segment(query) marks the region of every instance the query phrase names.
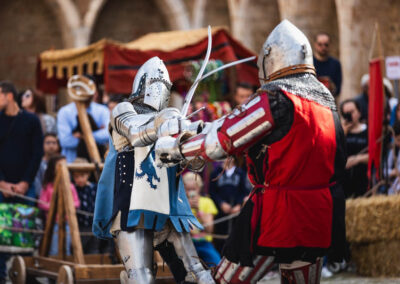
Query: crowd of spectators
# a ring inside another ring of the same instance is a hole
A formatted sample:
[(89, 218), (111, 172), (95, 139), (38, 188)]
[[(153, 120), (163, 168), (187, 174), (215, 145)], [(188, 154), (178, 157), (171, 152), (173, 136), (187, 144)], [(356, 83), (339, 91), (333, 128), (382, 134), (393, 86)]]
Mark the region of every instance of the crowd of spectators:
[[(78, 156), (87, 157), (87, 153), (82, 137), (82, 132), (79, 125), (75, 103), (71, 103), (61, 108), (56, 116), (51, 115), (47, 112), (45, 97), (35, 90), (29, 89), (18, 94), (16, 88), (11, 82), (0, 82), (0, 203), (19, 203), (36, 206), (42, 210), (45, 222), (54, 189), (54, 183), (57, 165), (60, 161), (74, 162)], [(93, 214), (96, 192), (96, 184), (89, 182), (89, 173), (73, 172), (71, 182), (71, 190), (75, 207)], [(88, 100), (86, 104), (93, 131), (93, 135), (100, 149), (108, 142), (108, 135), (109, 107)], [(107, 245), (92, 236), (83, 236), (82, 241), (85, 253), (97, 253)], [(78, 215), (78, 222), (80, 230), (84, 232), (91, 232), (92, 217), (87, 215)], [(5, 283), (6, 275), (6, 263), (10, 256), (6, 253), (0, 252), (0, 283)], [(53, 255), (57, 254), (58, 247), (57, 234), (58, 226), (56, 221), (49, 254)], [(66, 254), (71, 254), (71, 250), (68, 221), (66, 227)], [(34, 198), (41, 201), (37, 203), (17, 196), (16, 195)]]
[[(45, 219), (54, 189), (57, 164), (64, 160), (68, 163), (85, 163), (90, 160), (79, 121), (75, 103), (70, 103), (60, 108), (56, 116), (50, 115), (46, 108), (45, 96), (32, 88), (18, 94), (13, 84), (0, 81), (0, 202), (34, 204), (29, 201), (16, 197), (15, 193), (45, 201), (37, 204), (44, 213)], [(213, 221), (233, 215), (239, 212), (251, 191), (252, 187), (247, 178), (246, 169), (242, 167), (240, 159), (228, 159), (219, 164), (210, 164), (208, 169), (210, 174), (203, 180), (201, 174), (185, 173), (183, 180), (189, 202), (195, 215), (204, 226), (204, 231), (192, 231), (192, 238), (199, 255), (205, 262), (212, 266), (219, 263), (226, 237), (230, 232), (235, 218), (213, 225)], [(363, 75), (360, 86), (361, 93), (353, 99), (342, 101), (338, 106), (347, 146), (347, 160), (344, 186), (346, 198), (363, 196), (371, 186), (367, 176), (368, 152), (368, 95), (369, 75)], [(392, 194), (400, 192), (400, 159), (397, 158), (400, 151), (400, 105), (393, 96), (393, 88), (389, 80), (384, 79), (386, 99), (385, 122), (392, 137), (383, 143), (387, 150), (384, 157), (386, 168), (384, 172), (389, 182), (381, 192)], [(340, 94), (342, 77), (340, 62), (329, 54), (330, 36), (322, 32), (314, 38), (314, 62), (318, 78), (332, 93), (337, 99)], [(106, 153), (109, 136), (108, 128), (110, 113), (113, 107), (125, 97), (109, 95), (107, 105), (88, 99), (85, 103), (94, 138), (102, 157)], [(71, 190), (75, 207), (87, 212), (93, 212), (97, 187), (90, 172), (75, 171), (71, 173)], [(242, 82), (238, 84), (230, 99), (231, 109), (246, 102), (256, 90), (254, 86)], [(85, 254), (106, 251), (110, 244), (99, 240), (92, 236), (86, 235), (81, 238)], [(79, 228), (81, 232), (91, 232), (93, 217), (86, 215), (78, 215)], [(0, 284), (6, 276), (6, 262), (10, 255), (0, 252)], [(57, 235), (58, 227), (56, 223), (49, 254), (58, 254)], [(66, 223), (66, 254), (71, 254), (69, 231), (69, 227)]]

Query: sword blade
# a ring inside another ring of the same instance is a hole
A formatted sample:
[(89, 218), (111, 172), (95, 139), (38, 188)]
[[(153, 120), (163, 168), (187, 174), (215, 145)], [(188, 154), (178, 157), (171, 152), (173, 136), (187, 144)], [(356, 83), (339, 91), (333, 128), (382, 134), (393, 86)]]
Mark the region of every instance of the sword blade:
[[(256, 56), (251, 56), (253, 57), (250, 57), (235, 61), (229, 63), (221, 66), (207, 73), (197, 80), (195, 82), (193, 85), (197, 84), (206, 78), (214, 74), (215, 73), (230, 67), (246, 62), (256, 59)], [(186, 101), (185, 99), (185, 104), (189, 105), (190, 103), (190, 101)], [(193, 96), (194, 95), (192, 95), (191, 100)], [(187, 117), (188, 119), (189, 117), (189, 116)], [(193, 115), (189, 115), (191, 116)]]
[(200, 70), (196, 78), (195, 82), (191, 87), (186, 96), (184, 104), (181, 112), (183, 117), (185, 117), (187, 113), (189, 106), (195, 91), (198, 85), (199, 79), (201, 78), (208, 63), (211, 52), (212, 42), (211, 26), (208, 26), (208, 43), (207, 52), (204, 60)]
[(220, 71), (233, 66), (256, 59), (256, 56), (251, 56), (253, 57), (250, 57), (235, 61), (229, 63), (221, 66), (207, 73), (200, 78), (198, 83), (204, 79), (219, 71)]

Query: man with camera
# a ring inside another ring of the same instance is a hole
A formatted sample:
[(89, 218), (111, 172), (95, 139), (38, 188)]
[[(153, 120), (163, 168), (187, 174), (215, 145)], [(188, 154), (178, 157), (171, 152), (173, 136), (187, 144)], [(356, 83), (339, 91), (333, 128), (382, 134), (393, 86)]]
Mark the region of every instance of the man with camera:
[(346, 173), (346, 177), (344, 181), (344, 191), (346, 198), (353, 196), (354, 197), (361, 196), (366, 192), (368, 185), (367, 171), (368, 155), (366, 148), (368, 145), (368, 132), (367, 125), (361, 122), (361, 109), (359, 103), (355, 100), (347, 100), (341, 103), (340, 110), (342, 117), (342, 125), (346, 138), (347, 154)]

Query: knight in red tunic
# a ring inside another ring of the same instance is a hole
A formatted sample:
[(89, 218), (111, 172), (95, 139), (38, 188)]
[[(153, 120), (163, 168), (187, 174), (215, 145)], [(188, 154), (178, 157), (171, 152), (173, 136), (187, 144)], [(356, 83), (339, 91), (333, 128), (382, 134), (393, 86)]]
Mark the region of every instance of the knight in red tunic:
[(261, 87), (248, 102), (237, 108), (230, 114), (206, 126), (201, 134), (190, 137), (184, 133), (177, 138), (171, 137), (163, 137), (156, 142), (156, 151), (161, 164), (168, 165), (183, 161), (195, 165), (205, 160), (219, 160), (231, 155), (246, 153), (249, 178), (254, 187), (248, 202), (244, 206), (234, 229), (225, 247), (223, 260), (220, 264), (215, 277), (219, 283), (255, 283), (274, 262), (280, 264), (281, 279), (282, 283), (320, 283), (321, 257), (329, 254), (332, 260), (340, 261), (343, 256), (345, 241), (345, 224), (344, 220), (345, 204), (341, 181), (346, 161), (344, 136), (336, 109), (335, 100), (329, 91), (316, 79), (313, 64), (311, 47), (305, 35), (289, 21), (285, 20), (271, 32), (264, 44), (258, 59), (259, 74)]

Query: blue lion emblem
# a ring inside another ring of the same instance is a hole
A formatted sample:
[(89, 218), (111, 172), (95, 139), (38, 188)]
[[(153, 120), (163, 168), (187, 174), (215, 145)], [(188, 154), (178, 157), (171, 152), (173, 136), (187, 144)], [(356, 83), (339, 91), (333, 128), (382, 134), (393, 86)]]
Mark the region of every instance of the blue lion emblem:
[[(148, 155), (146, 159), (144, 159), (140, 165), (140, 169), (136, 169), (135, 174), (137, 178), (143, 178), (146, 174), (147, 176), (147, 181), (150, 185), (151, 188), (155, 190), (157, 189), (157, 185), (153, 184), (153, 179), (159, 182), (160, 182), (160, 178), (158, 176), (156, 172), (154, 158), (155, 160), (155, 152), (153, 151)], [(141, 172), (138, 171), (140, 170)]]

